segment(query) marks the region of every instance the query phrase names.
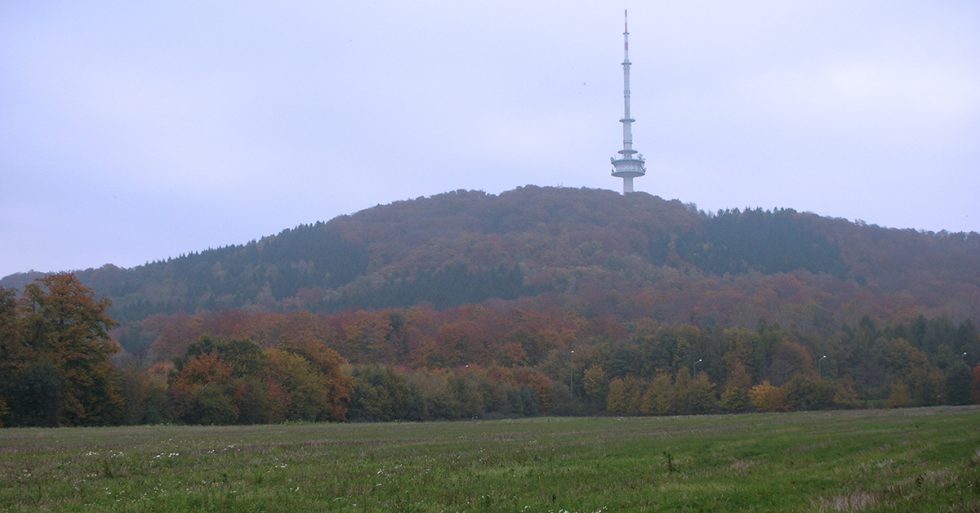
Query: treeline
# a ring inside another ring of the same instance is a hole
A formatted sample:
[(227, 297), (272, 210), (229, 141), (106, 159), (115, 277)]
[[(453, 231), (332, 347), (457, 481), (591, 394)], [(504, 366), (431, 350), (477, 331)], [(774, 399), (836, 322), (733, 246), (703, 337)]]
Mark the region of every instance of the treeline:
[(170, 422), (201, 424), (271, 423), (284, 421), (421, 420), (580, 414), (657, 415), (980, 403), (980, 337), (973, 323), (918, 316), (907, 322), (879, 325), (867, 317), (824, 336), (761, 322), (753, 329), (690, 324), (665, 324), (646, 319), (626, 321), (606, 316), (586, 316), (561, 308), (526, 310), (518, 304), (473, 305), (438, 311), (430, 307), (348, 312), (340, 314), (223, 312), (211, 314), (161, 316), (146, 320), (138, 337), (151, 337), (150, 351), (141, 357), (124, 352), (108, 335), (115, 322), (105, 314), (109, 302), (98, 299), (71, 274), (49, 275), (25, 287), (19, 298), (12, 290), (0, 288), (0, 420), (6, 426), (95, 425)]
[[(260, 341), (271, 347), (304, 333), (327, 344), (353, 364), (349, 419), (408, 420), (527, 414), (534, 411), (556, 414), (669, 414), (797, 409), (964, 404), (978, 400), (975, 363), (980, 352), (980, 338), (973, 323), (918, 316), (907, 322), (879, 325), (866, 316), (853, 325), (804, 330), (759, 322), (755, 328), (726, 328), (713, 324), (664, 324), (645, 319), (623, 320), (607, 316), (586, 316), (551, 304), (521, 302), (462, 306), (441, 311), (422, 305), (407, 309), (363, 310), (332, 314), (289, 313), (275, 314), (232, 312), (148, 319), (145, 328), (153, 339), (148, 360), (167, 360), (183, 355), (189, 343), (203, 336)], [(463, 393), (467, 381), (481, 393)]]
[(345, 420), (352, 384), (345, 360), (321, 342), (299, 335), (269, 348), (252, 341), (217, 341), (204, 337), (190, 343), (181, 357), (147, 367), (110, 359), (120, 348), (108, 335), (115, 322), (105, 314), (109, 301), (95, 299), (93, 293), (70, 274), (49, 275), (25, 287), (19, 299), (12, 290), (0, 288), (0, 426), (80, 426), (169, 422), (174, 421), (199, 424), (267, 423), (288, 421)]
[[(818, 356), (777, 326), (761, 326), (756, 330), (704, 330), (689, 326), (663, 327), (633, 336), (630, 340), (578, 346), (574, 351), (553, 351), (538, 367), (538, 383), (531, 398), (547, 401), (541, 411), (554, 414), (661, 415), (880, 407), (898, 407), (980, 403), (980, 365), (970, 369), (968, 355), (953, 348), (976, 347), (978, 334), (970, 323), (955, 326), (945, 321), (918, 319), (910, 324), (878, 329), (869, 319), (849, 330), (834, 348), (843, 351)], [(474, 365), (447, 371), (422, 368), (397, 370), (370, 367), (354, 371), (353, 418), (376, 420), (433, 418), (406, 413), (420, 411), (407, 405), (423, 404), (416, 383), (435, 372), (448, 377), (441, 389), (475, 417), (521, 413), (501, 399), (516, 396), (512, 388), (503, 393), (494, 387), (514, 385), (501, 377), (514, 370), (492, 366), (486, 369)], [(471, 393), (459, 392), (468, 379)], [(438, 415), (434, 418), (458, 418), (458, 415)], [(924, 349), (935, 350), (931, 360)]]
[(325, 223), (319, 222), (284, 230), (278, 234), (244, 244), (196, 252), (130, 269), (122, 269), (111, 265), (77, 273), (78, 277), (101, 295), (113, 298), (113, 306), (109, 309), (113, 318), (122, 323), (137, 321), (154, 314), (187, 311), (213, 311), (247, 307), (273, 311), (289, 307), (310, 291), (326, 291), (345, 285), (364, 273), (368, 266), (369, 256), (364, 249), (347, 241)]
[(165, 362), (182, 357), (201, 336), (260, 341), (265, 348), (281, 345), (302, 334), (324, 342), (352, 362), (348, 420), (413, 420), (477, 418), (542, 414), (597, 414), (644, 415), (961, 404), (980, 401), (980, 367), (971, 368), (980, 352), (980, 338), (972, 322), (953, 323), (943, 318), (914, 317), (911, 321), (880, 326), (866, 317), (827, 336), (760, 322), (754, 329), (658, 323), (648, 320), (623, 321), (608, 317), (592, 318), (559, 308), (528, 309), (526, 304), (471, 305), (439, 311), (427, 306), (314, 315), (309, 313), (268, 314), (236, 312), (155, 318), (145, 326), (154, 338), (147, 360)]
[(539, 371), (525, 368), (498, 368), (484, 369), (475, 366), (453, 369), (397, 369), (381, 366), (356, 366), (352, 373), (354, 385), (349, 414), (350, 420), (379, 421), (401, 420), (414, 421), (514, 417), (555, 413), (556, 390), (553, 381)]

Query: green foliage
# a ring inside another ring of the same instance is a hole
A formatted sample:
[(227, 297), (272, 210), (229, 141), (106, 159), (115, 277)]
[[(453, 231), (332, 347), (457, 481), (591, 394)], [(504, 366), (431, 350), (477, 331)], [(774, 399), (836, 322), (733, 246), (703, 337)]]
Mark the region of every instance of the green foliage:
[(673, 389), (673, 412), (681, 414), (689, 414), (694, 413), (694, 406), (692, 401), (693, 395), (691, 391), (692, 386), (691, 373), (687, 366), (683, 366), (677, 372), (674, 378)]
[(532, 387), (521, 384), (521, 378), (512, 374), (512, 369), (498, 368), (487, 370), (478, 367), (458, 369), (453, 372), (442, 370), (398, 370), (376, 366), (356, 366), (352, 371), (354, 387), (348, 417), (356, 421), (421, 420), (444, 420), (530, 416), (539, 414), (542, 400)]
[(732, 363), (732, 369), (730, 370), (728, 380), (721, 395), (720, 401), (720, 405), (723, 410), (730, 412), (739, 412), (748, 411), (751, 407), (751, 402), (748, 394), (748, 390), (752, 384), (751, 379), (743, 364), (736, 359)]
[(583, 376), (583, 388), (587, 398), (594, 403), (604, 402), (608, 392), (608, 379), (604, 368), (599, 363), (593, 363), (585, 372)]
[(227, 387), (215, 384), (211, 386), (206, 385), (192, 391), (186, 405), (181, 412), (181, 419), (187, 423), (211, 425), (223, 425), (236, 423), (239, 418), (239, 411), (232, 398), (230, 391)]
[(324, 303), (325, 309), (334, 310), (354, 307), (381, 308), (393, 306), (405, 306), (420, 303), (430, 303), (439, 308), (483, 301), (491, 298), (512, 299), (525, 295), (534, 295), (542, 290), (527, 285), (522, 271), (519, 266), (472, 269), (462, 263), (454, 263), (443, 267), (432, 269), (420, 269), (388, 281), (384, 286), (367, 290)]
[(44, 361), (30, 363), (14, 372), (4, 384), (3, 393), (9, 400), (5, 424), (11, 426), (59, 426), (64, 407), (63, 386), (59, 371), (52, 363)]
[(717, 402), (715, 392), (715, 387), (706, 373), (700, 373), (692, 381), (688, 390), (686, 401), (690, 413), (699, 414), (711, 413), (716, 411)]
[(328, 398), (323, 392), (321, 385), (321, 376), (309, 361), (299, 355), (277, 349), (268, 349), (266, 353), (267, 368), (266, 379), (278, 384), (288, 398), (286, 402), (286, 419), (291, 420), (315, 421), (327, 412), (328, 406), (327, 402)]
[[(717, 215), (707, 218), (698, 229), (693, 230), (677, 239), (676, 248), (678, 255), (707, 271), (718, 274), (735, 274), (756, 271), (767, 274), (782, 273), (799, 270), (843, 276), (847, 269), (837, 246), (819, 232), (812, 217), (799, 214), (791, 209), (778, 209), (770, 212), (759, 209), (747, 209), (743, 211), (736, 209), (720, 211)], [(655, 254), (660, 255), (664, 251), (658, 250)]]
[(946, 379), (945, 388), (947, 392), (947, 402), (950, 404), (958, 404), (962, 405), (971, 403), (971, 392), (970, 392), (972, 377), (971, 369), (965, 364), (959, 362), (950, 366), (946, 372)]
[(673, 473), (677, 471), (677, 469), (672, 453), (669, 451), (664, 451), (663, 454), (666, 468), (669, 473)]
[(973, 404), (980, 404), (980, 365), (978, 365), (972, 369), (971, 394), (971, 400)]
[(276, 235), (242, 245), (207, 250), (124, 270), (110, 266), (83, 274), (98, 291), (114, 298), (113, 316), (124, 321), (137, 320), (156, 313), (236, 308), (252, 305), (268, 306), (298, 295), (304, 290), (334, 288), (349, 283), (366, 270), (369, 258), (363, 247), (351, 242), (323, 222), (285, 230)]
[(647, 385), (646, 381), (634, 376), (627, 376), (624, 378), (616, 378), (611, 381), (609, 387), (609, 395), (607, 399), (607, 410), (611, 413), (619, 415), (637, 415), (641, 413), (643, 398)]
[(786, 399), (788, 407), (798, 410), (811, 410), (826, 409), (833, 406), (836, 389), (833, 383), (811, 375), (803, 374), (795, 374), (785, 386)]
[(662, 372), (658, 374), (652, 381), (644, 394), (641, 406), (641, 413), (655, 415), (667, 415), (675, 412), (675, 407), (676, 401), (673, 383), (670, 375)]

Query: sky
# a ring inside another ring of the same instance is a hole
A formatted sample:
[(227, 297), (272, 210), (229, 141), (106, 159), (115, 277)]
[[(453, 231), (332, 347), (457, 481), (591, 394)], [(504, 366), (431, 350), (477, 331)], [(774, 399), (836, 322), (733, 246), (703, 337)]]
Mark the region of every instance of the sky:
[(980, 232), (980, 1), (837, 0), (649, 1), (620, 4), (604, 1), (224, 1), (173, 0), (165, 2), (10, 0), (0, 4), (0, 277), (16, 272), (78, 270), (110, 263), (126, 267), (249, 240), (378, 205), (460, 189), (498, 193), (528, 184), (621, 190), (621, 180), (611, 177), (609, 160), (622, 146), (622, 9), (629, 8), (634, 147), (647, 158), (647, 175), (635, 180), (635, 189), (702, 208), (784, 207), (890, 227)]

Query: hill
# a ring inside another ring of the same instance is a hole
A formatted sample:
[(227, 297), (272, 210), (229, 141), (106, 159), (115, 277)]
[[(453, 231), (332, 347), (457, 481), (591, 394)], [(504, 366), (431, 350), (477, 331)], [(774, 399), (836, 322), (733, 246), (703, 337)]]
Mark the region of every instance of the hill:
[[(81, 281), (114, 302), (109, 314), (125, 324), (151, 315), (227, 310), (333, 312), (353, 308), (384, 308), (429, 303), (440, 309), (493, 299), (545, 296), (573, 308), (682, 323), (695, 318), (725, 325), (754, 326), (758, 321), (811, 323), (819, 312), (852, 322), (865, 314), (882, 320), (902, 319), (911, 314), (943, 315), (959, 321), (980, 317), (980, 235), (917, 232), (868, 226), (789, 210), (730, 210), (704, 214), (692, 206), (640, 193), (624, 197), (609, 191), (524, 187), (495, 196), (479, 192), (460, 191), (372, 208), (325, 222), (299, 226), (247, 244), (208, 250), (128, 269), (108, 265), (75, 273)], [(0, 281), (2, 287), (17, 287), (37, 277), (36, 273), (9, 276)]]
[[(77, 279), (113, 301), (109, 315), (122, 323), (112, 333), (125, 350), (126, 423), (172, 418), (188, 422), (266, 422), (319, 417), (317, 402), (297, 403), (283, 411), (284, 398), (309, 398), (321, 359), (344, 385), (329, 398), (350, 418), (382, 420), (566, 413), (663, 414), (893, 405), (963, 404), (980, 400), (980, 339), (974, 322), (980, 317), (980, 235), (889, 229), (783, 209), (700, 212), (696, 207), (640, 193), (623, 196), (609, 191), (524, 187), (498, 195), (461, 191), (380, 206), (324, 222), (301, 226), (246, 244), (214, 249), (127, 269), (110, 266), (76, 272)], [(13, 291), (3, 289), (9, 312), (32, 318), (29, 304), (14, 308)], [(26, 274), (3, 278), (0, 287), (19, 287), (40, 275)], [(19, 366), (25, 391), (39, 379), (30, 366)]]

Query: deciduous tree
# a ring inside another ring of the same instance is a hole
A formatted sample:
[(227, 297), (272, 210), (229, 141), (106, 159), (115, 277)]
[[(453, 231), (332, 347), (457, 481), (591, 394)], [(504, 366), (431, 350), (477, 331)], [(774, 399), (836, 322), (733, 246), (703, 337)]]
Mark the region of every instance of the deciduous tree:
[(765, 381), (752, 387), (749, 391), (749, 396), (752, 403), (756, 410), (769, 412), (772, 411), (783, 411), (787, 409), (786, 396), (785, 391), (780, 387), (774, 386), (768, 381)]
[(14, 303), (12, 291), (0, 290), (0, 376), (4, 379), (2, 396), (9, 407), (9, 423), (23, 425), (94, 425), (118, 422), (122, 419), (123, 401), (117, 386), (116, 372), (109, 358), (118, 348), (107, 332), (116, 324), (106, 313), (109, 303), (108, 299), (95, 300), (92, 290), (80, 283), (72, 273), (48, 275), (26, 286), (18, 302)]

